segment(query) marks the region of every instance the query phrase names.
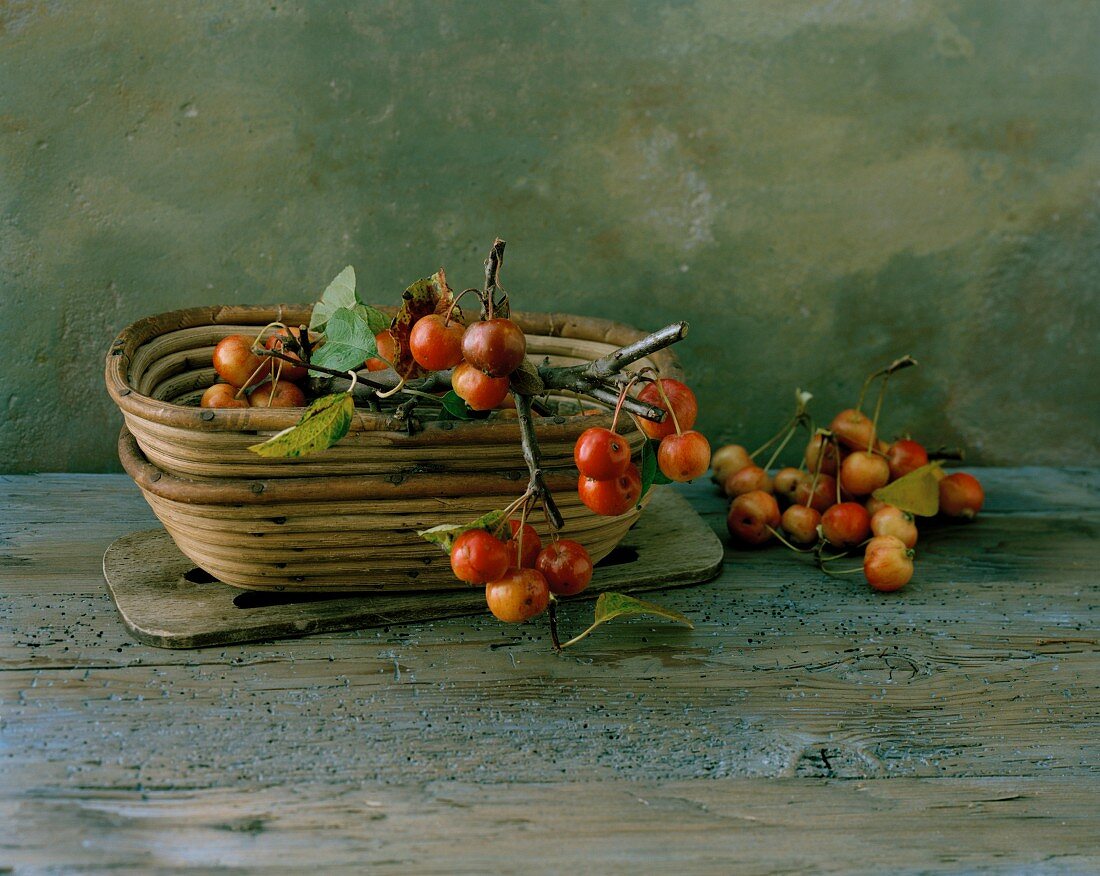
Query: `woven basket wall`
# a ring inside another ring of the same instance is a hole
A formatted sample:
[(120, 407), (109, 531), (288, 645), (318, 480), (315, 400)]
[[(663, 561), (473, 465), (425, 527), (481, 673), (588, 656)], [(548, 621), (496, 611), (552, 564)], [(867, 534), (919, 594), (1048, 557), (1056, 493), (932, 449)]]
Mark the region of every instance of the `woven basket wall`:
[[(300, 459), (266, 459), (246, 448), (297, 422), (302, 409), (203, 409), (196, 406), (203, 390), (218, 379), (210, 363), (215, 344), (230, 333), (252, 334), (275, 319), (291, 325), (309, 323), (307, 307), (199, 307), (159, 315), (136, 322), (119, 334), (106, 359), (106, 383), (126, 422), (119, 441), (120, 460), (183, 553), (222, 582), (251, 590), (398, 591), (453, 589), (464, 586), (453, 577), (445, 553), (418, 537), (415, 531), (443, 523), (461, 523), (508, 504), (522, 493), (528, 477), (515, 420), (429, 422), (410, 435), (392, 416), (358, 409), (349, 434), (326, 452)], [(592, 514), (578, 499), (572, 453), (577, 436), (589, 426), (610, 424), (610, 413), (535, 419), (547, 480), (566, 521), (563, 535), (582, 542), (597, 562), (619, 542), (638, 515), (636, 510), (615, 519)], [(564, 365), (592, 360), (645, 334), (618, 323), (558, 314), (512, 314), (528, 336), (528, 356)], [(680, 374), (673, 354), (664, 351), (637, 365), (656, 364), (664, 374)], [(643, 439), (625, 417), (619, 424), (635, 450)], [(542, 519), (531, 520), (544, 538), (548, 537)]]

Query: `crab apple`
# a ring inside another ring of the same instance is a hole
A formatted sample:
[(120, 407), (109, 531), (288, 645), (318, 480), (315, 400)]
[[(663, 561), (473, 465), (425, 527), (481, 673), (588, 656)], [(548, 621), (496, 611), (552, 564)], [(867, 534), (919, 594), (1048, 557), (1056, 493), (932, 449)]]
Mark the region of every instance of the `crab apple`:
[(875, 453), (866, 451), (855, 451), (848, 455), (841, 464), (840, 477), (841, 488), (856, 497), (869, 495), (875, 490), (886, 485), (890, 479), (889, 465), (884, 457)]
[(457, 578), (470, 584), (482, 584), (501, 578), (509, 568), (514, 555), (500, 539), (483, 529), (471, 529), (460, 534), (454, 541), (450, 554), (451, 568)]
[(866, 414), (854, 409), (846, 409), (835, 416), (829, 427), (840, 443), (853, 450), (865, 450), (874, 446), (875, 432), (874, 424)]
[(822, 474), (817, 477), (817, 483), (811, 492), (812, 479), (801, 482), (796, 488), (795, 495), (795, 500), (797, 504), (810, 506), (820, 513), (824, 513), (827, 509), (836, 503), (837, 486), (835, 478), (829, 475)]
[(526, 352), (526, 336), (515, 322), (506, 318), (495, 318), (472, 323), (464, 330), (461, 342), (461, 353), (467, 362), (492, 377), (498, 378), (505, 377), (517, 368), (523, 360)]
[(222, 379), (238, 388), (257, 384), (267, 377), (268, 368), (262, 367), (268, 363), (267, 359), (259, 356), (252, 351), (252, 339), (240, 334), (233, 334), (222, 339), (215, 347), (212, 359), (213, 367)]
[(914, 548), (918, 538), (918, 532), (913, 515), (891, 505), (884, 505), (871, 516), (870, 525), (874, 536), (892, 535), (898, 538), (908, 548)]
[(546, 579), (539, 571), (529, 568), (510, 568), (501, 577), (486, 584), (486, 600), (491, 613), (499, 620), (509, 623), (521, 623), (540, 615), (549, 605), (550, 590)]
[(463, 399), (473, 410), (491, 410), (501, 403), (509, 391), (509, 382), (507, 377), (491, 377), (476, 367), (467, 362), (460, 362), (452, 371), (452, 387), (457, 395)]
[(535, 567), (545, 578), (552, 593), (558, 596), (571, 596), (581, 592), (588, 586), (593, 574), (593, 564), (587, 550), (578, 542), (567, 539), (559, 539), (546, 546), (538, 555)]
[(829, 543), (844, 550), (854, 547), (866, 540), (870, 533), (870, 519), (865, 507), (857, 502), (843, 502), (832, 506), (823, 513), (821, 522), (822, 534)]
[[(637, 399), (642, 402), (666, 411), (666, 415), (660, 423), (640, 417), (636, 418), (639, 428), (649, 439), (661, 439), (676, 432), (677, 422), (681, 431), (693, 428), (698, 412), (698, 403), (692, 390), (680, 381), (670, 378), (660, 378), (660, 391), (656, 382), (646, 384), (639, 393)], [(675, 415), (675, 422), (661, 394), (662, 389)]]
[(580, 475), (578, 481), (578, 493), (583, 503), (594, 513), (605, 516), (617, 516), (627, 513), (641, 499), (641, 477), (636, 465), (630, 464), (624, 474), (616, 478), (607, 480), (596, 480)]
[(899, 439), (888, 447), (886, 454), (891, 480), (895, 480), (927, 464), (929, 460), (926, 449), (919, 443), (910, 439)]
[(397, 353), (397, 342), (391, 330), (387, 329), (374, 336), (378, 356), (367, 359), (365, 365), (368, 371), (379, 371), (389, 369), (395, 360)]
[(201, 397), (200, 406), (204, 408), (245, 408), (250, 407), (248, 399), (235, 397), (239, 389), (227, 383), (217, 383), (206, 389)]
[(303, 407), (308, 403), (303, 392), (296, 384), (282, 380), (277, 383), (271, 382), (262, 385), (253, 391), (249, 398), (250, 406), (254, 408), (280, 408)]
[(797, 489), (801, 482), (812, 480), (805, 472), (793, 467), (785, 467), (777, 472), (773, 477), (773, 491), (777, 498), (789, 504), (794, 502)]
[[(278, 352), (288, 357), (300, 362), (301, 358), (299, 353), (289, 348), (287, 344), (288, 339), (292, 337), (299, 342), (301, 338), (301, 330), (296, 328), (280, 328), (267, 338), (264, 344), (265, 349)], [(301, 381), (307, 377), (308, 369), (303, 365), (293, 365), (287, 362), (273, 358), (271, 371), (273, 375), (278, 374), (280, 380)], [(320, 337), (311, 332), (308, 336), (311, 342), (316, 340)]]
[(810, 440), (807, 445), (804, 456), (807, 467), (811, 473), (818, 471), (819, 461), (821, 474), (836, 475), (839, 468), (840, 452), (828, 436), (817, 433)]
[(723, 489), (727, 496), (731, 498), (756, 490), (760, 490), (770, 493), (773, 488), (772, 478), (762, 467), (751, 464), (727, 476), (723, 484)]
[(865, 577), (872, 588), (882, 592), (890, 592), (900, 589), (911, 580), (913, 573), (913, 550), (909, 548), (897, 537), (890, 535), (883, 535), (872, 538), (868, 543), (865, 550), (863, 565)]
[(968, 473), (956, 472), (946, 476), (939, 481), (940, 506), (939, 511), (947, 516), (973, 519), (984, 505), (984, 491), (979, 481)]
[(414, 324), (409, 336), (410, 351), (414, 360), (422, 367), (430, 371), (446, 370), (458, 364), (463, 359), (462, 344), (465, 327), (456, 321), (449, 321), (443, 315), (434, 313), (423, 316)]
[(792, 542), (799, 545), (807, 545), (815, 543), (818, 539), (818, 527), (821, 521), (821, 514), (811, 507), (804, 505), (792, 504), (783, 513), (780, 520), (782, 528)]
[(680, 482), (689, 481), (704, 474), (709, 468), (711, 455), (709, 442), (702, 433), (692, 430), (677, 434), (669, 435), (661, 440), (658, 450), (658, 464), (662, 473), (672, 481)]
[(520, 528), (519, 520), (508, 520), (512, 538), (506, 543), (509, 555), (509, 565), (524, 568), (533, 568), (537, 557), (542, 547), (540, 538), (537, 532), (530, 524), (524, 523), (523, 528), (522, 556), (519, 552), (520, 548), (518, 535)]
[(746, 545), (762, 545), (773, 537), (773, 530), (780, 525), (781, 517), (775, 497), (770, 493), (758, 489), (737, 496), (730, 505), (727, 515), (727, 526), (731, 536), (736, 540)]
[(712, 454), (712, 464), (713, 480), (720, 485), (724, 482), (725, 477), (751, 464), (753, 460), (744, 446), (736, 444), (727, 444), (719, 448)]
[(591, 427), (580, 434), (574, 447), (574, 460), (579, 472), (586, 477), (598, 480), (607, 480), (619, 477), (625, 472), (630, 463), (631, 454), (628, 442), (620, 435), (610, 429), (599, 427)]

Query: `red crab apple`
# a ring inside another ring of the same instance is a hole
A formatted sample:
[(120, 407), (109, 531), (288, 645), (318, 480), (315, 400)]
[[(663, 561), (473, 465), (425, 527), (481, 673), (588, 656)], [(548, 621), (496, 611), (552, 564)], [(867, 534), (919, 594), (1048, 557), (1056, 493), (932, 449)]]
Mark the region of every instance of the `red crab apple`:
[(866, 546), (863, 564), (865, 577), (872, 588), (882, 592), (890, 592), (902, 588), (911, 580), (913, 573), (913, 550), (906, 547), (900, 539), (891, 535), (873, 537)]
[(526, 353), (526, 337), (517, 324), (506, 318), (495, 318), (472, 323), (465, 329), (461, 343), (461, 352), (466, 361), (491, 377), (500, 378), (506, 377), (520, 365)]
[(772, 538), (774, 529), (780, 525), (781, 517), (777, 502), (772, 494), (759, 490), (755, 490), (737, 496), (730, 505), (727, 516), (727, 526), (732, 538), (746, 545), (761, 545)]
[(587, 550), (578, 542), (568, 539), (559, 539), (546, 546), (538, 555), (535, 567), (546, 579), (551, 592), (558, 596), (570, 596), (581, 592), (588, 586), (593, 574), (593, 564)]
[(979, 481), (968, 473), (956, 472), (945, 477), (939, 481), (940, 502), (939, 511), (947, 516), (973, 519), (984, 505), (984, 491)]
[[(649, 439), (661, 439), (676, 432), (677, 422), (681, 430), (690, 430), (694, 425), (698, 411), (697, 400), (692, 390), (680, 381), (670, 378), (660, 378), (660, 390), (655, 382), (646, 384), (638, 394), (638, 400), (642, 402), (666, 411), (666, 415), (660, 423), (640, 417), (636, 418), (639, 428)], [(662, 389), (676, 415), (675, 423), (661, 394)]]
[(523, 568), (511, 568), (500, 578), (489, 582), (486, 586), (486, 600), (491, 613), (499, 620), (510, 623), (522, 623), (539, 615), (548, 608), (550, 592), (548, 584), (543, 574), (535, 569)]
[(641, 477), (636, 465), (630, 464), (624, 474), (616, 478), (607, 480), (596, 480), (580, 475), (578, 482), (578, 493), (583, 503), (595, 513), (605, 516), (618, 516), (626, 513), (635, 506), (641, 497)]
[(452, 570), (458, 579), (471, 584), (484, 584), (491, 580), (499, 579), (507, 572), (512, 556), (506, 544), (484, 529), (472, 529), (460, 534), (453, 543), (450, 556)]

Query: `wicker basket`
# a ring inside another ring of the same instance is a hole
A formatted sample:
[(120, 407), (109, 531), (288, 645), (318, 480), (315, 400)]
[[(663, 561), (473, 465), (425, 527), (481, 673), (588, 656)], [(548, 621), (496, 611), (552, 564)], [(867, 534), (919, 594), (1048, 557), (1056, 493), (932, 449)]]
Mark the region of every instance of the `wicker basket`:
[[(246, 589), (387, 592), (451, 589), (463, 586), (452, 575), (445, 554), (416, 535), (417, 530), (443, 523), (460, 523), (510, 503), (523, 491), (527, 477), (515, 420), (428, 423), (411, 435), (391, 416), (358, 409), (349, 434), (327, 452), (299, 459), (267, 459), (250, 452), (248, 446), (297, 422), (301, 409), (203, 409), (197, 406), (202, 391), (217, 379), (211, 363), (215, 343), (229, 334), (254, 332), (270, 322), (309, 323), (308, 307), (198, 307), (139, 320), (121, 333), (106, 358), (106, 384), (126, 421), (118, 442), (121, 462), (183, 553), (219, 581)], [(545, 475), (566, 521), (564, 534), (586, 545), (595, 562), (612, 550), (635, 520), (636, 510), (615, 519), (594, 515), (578, 500), (572, 450), (578, 434), (592, 425), (609, 425), (609, 413), (594, 415), (536, 419)], [(644, 335), (618, 323), (557, 314), (512, 314), (528, 336), (528, 355), (558, 365), (591, 360)], [(657, 364), (664, 373), (679, 373), (674, 355), (664, 351), (638, 365)], [(624, 434), (636, 450), (643, 438), (633, 427)], [(544, 538), (548, 535), (538, 519), (532, 521)]]

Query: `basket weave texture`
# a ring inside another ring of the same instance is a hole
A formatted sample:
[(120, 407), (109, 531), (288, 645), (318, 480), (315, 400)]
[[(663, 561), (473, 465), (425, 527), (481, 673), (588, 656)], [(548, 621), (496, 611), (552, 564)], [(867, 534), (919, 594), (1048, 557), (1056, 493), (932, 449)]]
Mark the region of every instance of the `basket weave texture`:
[[(349, 434), (326, 452), (298, 459), (269, 459), (246, 448), (297, 422), (302, 409), (204, 409), (196, 406), (203, 390), (218, 379), (211, 365), (214, 346), (227, 334), (254, 334), (273, 320), (293, 325), (309, 323), (310, 308), (285, 305), (273, 307), (208, 307), (175, 311), (143, 319), (126, 328), (113, 343), (106, 360), (106, 385), (126, 420), (118, 442), (121, 462), (183, 554), (223, 583), (247, 589), (393, 592), (460, 588), (444, 553), (418, 536), (416, 531), (439, 524), (468, 522), (486, 511), (504, 507), (521, 494), (528, 478), (515, 419), (429, 422), (409, 434), (403, 420), (357, 408)], [(587, 427), (611, 424), (609, 411), (597, 415), (536, 418), (544, 474), (566, 522), (562, 535), (583, 543), (596, 563), (613, 549), (636, 519), (637, 509), (614, 519), (595, 515), (580, 502), (572, 453), (576, 439)], [(513, 318), (528, 335), (528, 357), (555, 365), (580, 364), (639, 339), (645, 334), (620, 323), (560, 314), (514, 313)], [(680, 374), (673, 354), (662, 351), (634, 366), (656, 365), (666, 374)], [(619, 423), (635, 451), (643, 440), (626, 417)], [(540, 515), (531, 521), (544, 540), (549, 536)]]

